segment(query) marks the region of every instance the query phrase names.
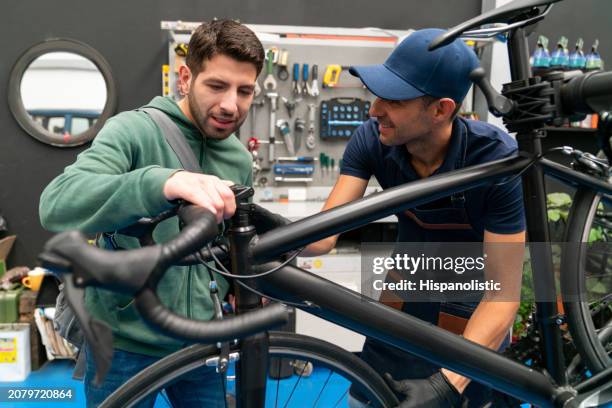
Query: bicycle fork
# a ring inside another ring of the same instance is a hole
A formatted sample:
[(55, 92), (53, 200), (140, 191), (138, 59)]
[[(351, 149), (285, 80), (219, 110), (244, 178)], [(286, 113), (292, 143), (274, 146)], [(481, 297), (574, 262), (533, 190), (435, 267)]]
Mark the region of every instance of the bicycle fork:
[[(238, 408), (263, 408), (265, 404), (265, 395), (268, 367), (268, 332), (263, 332), (241, 340), (240, 349), (240, 358), (236, 365), (236, 396)], [(248, 275), (253, 274), (249, 245), (252, 239), (256, 234), (255, 228), (251, 223), (252, 205), (247, 201), (253, 194), (253, 189), (249, 187), (233, 187), (236, 198), (237, 207), (236, 212), (232, 219), (232, 225), (229, 231), (230, 243), (230, 255), (233, 274)], [(261, 297), (234, 282), (236, 313), (241, 314), (262, 307)]]

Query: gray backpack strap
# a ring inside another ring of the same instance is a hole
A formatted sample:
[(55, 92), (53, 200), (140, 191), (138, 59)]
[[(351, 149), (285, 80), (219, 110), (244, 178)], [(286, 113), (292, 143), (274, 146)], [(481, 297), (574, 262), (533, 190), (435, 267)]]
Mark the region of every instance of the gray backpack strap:
[(176, 155), (184, 169), (191, 172), (202, 173), (201, 169), (192, 150), (186, 141), (183, 134), (175, 123), (162, 111), (158, 109), (149, 107), (144, 107), (137, 110), (147, 113), (160, 129), (166, 140)]

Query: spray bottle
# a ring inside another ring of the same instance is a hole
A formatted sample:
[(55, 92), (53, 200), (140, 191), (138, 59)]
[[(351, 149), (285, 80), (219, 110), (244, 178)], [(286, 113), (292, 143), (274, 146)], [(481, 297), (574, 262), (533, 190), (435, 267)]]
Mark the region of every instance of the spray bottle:
[(586, 59), (584, 54), (583, 49), (584, 42), (582, 38), (579, 38), (576, 43), (574, 51), (570, 53), (569, 60), (569, 69), (578, 69), (583, 70), (585, 69)]
[(598, 51), (599, 40), (597, 38), (592, 46), (591, 50), (586, 56), (586, 71), (593, 70), (599, 70), (603, 69), (603, 62)]
[(540, 35), (538, 38), (537, 46), (531, 58), (531, 63), (534, 76), (545, 72), (549, 69), (550, 65), (550, 55), (547, 47), (548, 45), (548, 40), (546, 36)]
[(568, 40), (565, 36), (561, 36), (557, 44), (556, 50), (552, 53), (551, 58), (550, 64), (552, 69), (559, 70), (567, 70), (569, 66), (569, 53), (567, 48)]

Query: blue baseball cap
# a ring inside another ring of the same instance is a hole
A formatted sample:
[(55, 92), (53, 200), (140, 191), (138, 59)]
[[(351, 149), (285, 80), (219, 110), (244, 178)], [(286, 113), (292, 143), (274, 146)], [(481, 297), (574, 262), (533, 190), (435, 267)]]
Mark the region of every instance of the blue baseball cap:
[(364, 66), (354, 66), (349, 69), (350, 73), (359, 78), (372, 93), (381, 98), (391, 100), (409, 100), (425, 95), (442, 98), (447, 97), (461, 103), (467, 93), (472, 83), (469, 77), (470, 72), (479, 66), (479, 61), (474, 51), (467, 46), (462, 40), (458, 39), (447, 45), (432, 51), (427, 50), (430, 42), (445, 31), (440, 29), (424, 29), (413, 32), (396, 47), (383, 64)]

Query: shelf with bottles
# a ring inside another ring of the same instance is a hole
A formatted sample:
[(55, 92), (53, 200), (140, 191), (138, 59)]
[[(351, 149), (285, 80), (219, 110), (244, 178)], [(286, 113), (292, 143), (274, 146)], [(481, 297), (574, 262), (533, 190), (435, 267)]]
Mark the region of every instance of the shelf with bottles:
[(538, 36), (537, 45), (530, 59), (530, 65), (534, 75), (541, 75), (552, 71), (565, 70), (580, 70), (585, 71), (603, 70), (604, 62), (598, 51), (599, 43), (598, 39), (595, 40), (589, 52), (585, 55), (583, 49), (585, 41), (581, 38), (577, 39), (574, 49), (570, 52), (568, 48), (568, 40), (564, 35), (559, 39), (555, 50), (551, 53), (548, 49), (549, 39), (543, 35)]

